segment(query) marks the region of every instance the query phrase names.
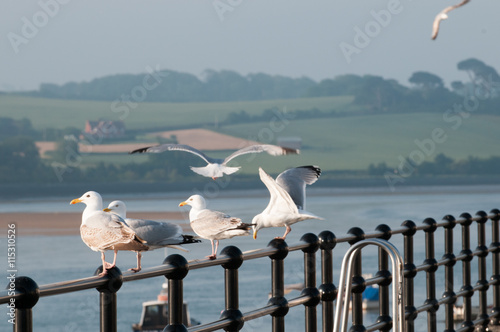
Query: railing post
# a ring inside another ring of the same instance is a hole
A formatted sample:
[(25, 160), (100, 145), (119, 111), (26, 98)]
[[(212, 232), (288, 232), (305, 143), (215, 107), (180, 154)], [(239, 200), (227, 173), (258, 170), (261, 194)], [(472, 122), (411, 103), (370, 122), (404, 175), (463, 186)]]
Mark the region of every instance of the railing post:
[(487, 278), (486, 258), (488, 254), (488, 249), (486, 245), (485, 226), (488, 219), (487, 214), (483, 211), (479, 211), (476, 215), (480, 218), (477, 220), (478, 234), (478, 245), (475, 251), (479, 252), (478, 257), (478, 278), (477, 285), (481, 287), (479, 287), (479, 310), (478, 319), (482, 320), (481, 324), (485, 329), (488, 325), (489, 321), (489, 316), (487, 312), (487, 292), (489, 285)]
[(493, 302), (492, 315), (495, 315), (490, 320), (491, 325), (500, 325), (500, 231), (499, 226), (500, 214), (500, 210), (495, 209), (490, 212), (495, 215), (491, 218), (492, 224), (492, 241), (490, 245), (490, 249), (492, 253), (492, 273), (491, 280), (495, 281), (493, 285)]
[(442, 260), (448, 260), (445, 266), (445, 291), (442, 296), (442, 297), (447, 299), (445, 303), (445, 332), (450, 332), (454, 331), (453, 308), (456, 301), (456, 295), (454, 291), (454, 267), (456, 263), (456, 258), (453, 252), (453, 230), (456, 224), (456, 221), (454, 217), (449, 214), (442, 219), (448, 222), (448, 224), (444, 226), (445, 234), (445, 253)]
[(242, 329), (244, 322), (242, 318), (243, 316), (239, 308), (239, 296), (238, 273), (238, 268), (243, 264), (243, 258), (241, 250), (234, 246), (228, 246), (221, 251), (221, 255), (224, 255), (232, 259), (227, 263), (221, 265), (225, 270), (225, 309), (222, 313), (220, 318), (225, 319), (229, 318), (234, 322), (224, 329), (226, 331), (238, 331)]
[[(388, 254), (383, 248), (379, 247), (378, 250), (379, 263), (378, 270), (376, 274), (377, 277), (384, 277), (384, 281), (379, 283), (379, 315), (377, 318), (377, 323), (382, 322), (387, 323), (386, 328), (381, 329), (381, 331), (388, 331), (392, 328), (393, 324), (393, 319), (390, 315), (389, 286), (392, 282), (392, 278), (391, 274), (389, 270), (389, 261)], [(382, 232), (384, 234), (379, 238), (389, 241), (392, 235), (390, 227), (384, 224), (380, 224), (382, 225), (377, 226), (376, 231)], [(393, 285), (393, 287), (398, 287), (398, 285)], [(394, 270), (393, 273), (397, 273)]]
[[(355, 257), (355, 260), (353, 266), (353, 275), (352, 280), (348, 280), (347, 282), (351, 282), (353, 284), (352, 291), (352, 326), (350, 329), (351, 332), (362, 332), (366, 330), (365, 326), (363, 325), (362, 294), (366, 287), (366, 284), (362, 276), (362, 255), (360, 254)], [(353, 227), (346, 233), (356, 236), (354, 240), (348, 241), (351, 246), (356, 243), (365, 239), (365, 233), (361, 228), (357, 227)]]
[(322, 331), (324, 332), (333, 330), (333, 319), (334, 309), (333, 302), (337, 296), (337, 290), (333, 282), (333, 266), (332, 251), (336, 245), (336, 237), (331, 231), (323, 231), (318, 236), (320, 244), (321, 254), (321, 263), (322, 283), (319, 287), (320, 296), (322, 303)]
[(182, 256), (178, 254), (171, 254), (162, 262), (175, 268), (171, 271), (167, 272), (165, 276), (168, 280), (168, 298), (169, 302), (168, 309), (168, 316), (169, 324), (164, 328), (163, 332), (187, 332), (187, 329), (182, 320), (183, 314), (183, 280), (188, 273), (189, 267), (187, 260)]
[(463, 299), (463, 307), (464, 319), (461, 325), (463, 327), (467, 327), (469, 331), (474, 331), (474, 327), (472, 319), (472, 313), (471, 298), (474, 292), (471, 283), (471, 261), (473, 257), (472, 251), (470, 249), (470, 226), (472, 223), (472, 219), (471, 215), (467, 213), (464, 213), (459, 217), (465, 220), (462, 224), (462, 249), (460, 253), (461, 256), (467, 256), (462, 261), (462, 286), (460, 290), (462, 292), (464, 292)]
[[(118, 267), (113, 268), (108, 270), (105, 278), (109, 279), (105, 284), (96, 288), (99, 292), (100, 304), (100, 332), (117, 332), (117, 302), (116, 293), (121, 287), (123, 282), (122, 278), (122, 274)], [(102, 266), (96, 270), (95, 275), (102, 273)]]
[(39, 288), (35, 281), (28, 277), (22, 276), (18, 277), (9, 278), (8, 290), (15, 289), (15, 292), (19, 292), (23, 294), (21, 298), (16, 299), (12, 298), (7, 306), (8, 310), (7, 316), (9, 321), (11, 320), (14, 322), (13, 327), (13, 332), (32, 332), (33, 328), (32, 307), (38, 302), (39, 296)]
[(405, 298), (405, 318), (406, 316), (405, 329), (406, 332), (414, 332), (414, 322), (418, 315), (417, 309), (414, 305), (414, 278), (417, 274), (416, 267), (414, 263), (414, 241), (413, 237), (416, 232), (416, 224), (410, 220), (406, 220), (401, 224), (408, 229), (403, 232), (404, 238), (404, 276), (406, 280), (404, 285), (406, 297)]
[(437, 332), (437, 326), (436, 313), (439, 307), (436, 297), (436, 284), (435, 273), (438, 267), (435, 257), (435, 248), (434, 233), (437, 228), (435, 219), (430, 218), (426, 218), (423, 223), (427, 225), (428, 227), (424, 229), (425, 235), (425, 253), (426, 259), (423, 261), (426, 266), (426, 288), (427, 298), (425, 302), (426, 305), (430, 305), (430, 307), (427, 311), (427, 332)]
[(316, 286), (316, 254), (315, 254), (319, 247), (318, 238), (315, 234), (307, 233), (302, 236), (300, 240), (309, 244), (307, 248), (301, 249), (304, 253), (304, 275), (305, 287), (300, 295), (307, 295), (312, 297), (308, 302), (304, 303), (305, 309), (305, 332), (317, 332), (317, 312), (316, 308), (319, 302), (319, 292)]
[(288, 254), (288, 246), (284, 240), (278, 239), (273, 239), (268, 245), (268, 247), (273, 247), (279, 250), (276, 253), (270, 256), (271, 262), (271, 278), (272, 288), (271, 293), (272, 297), (269, 299), (268, 304), (273, 305), (278, 305), (281, 307), (272, 314), (272, 332), (285, 332), (285, 321), (284, 319), (289, 310), (288, 303), (284, 296), (284, 260)]

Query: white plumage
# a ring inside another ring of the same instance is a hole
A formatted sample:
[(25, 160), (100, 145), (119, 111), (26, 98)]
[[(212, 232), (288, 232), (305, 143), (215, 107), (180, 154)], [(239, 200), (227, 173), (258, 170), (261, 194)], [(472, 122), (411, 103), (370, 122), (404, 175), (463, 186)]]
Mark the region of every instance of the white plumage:
[(245, 154), (265, 152), (274, 156), (290, 154), (298, 154), (300, 150), (266, 144), (260, 145), (254, 145), (243, 148), (236, 151), (224, 159), (212, 158), (207, 156), (199, 150), (188, 145), (180, 144), (164, 144), (160, 145), (148, 147), (135, 150), (129, 153), (158, 153), (166, 151), (183, 151), (191, 153), (203, 159), (208, 164), (203, 167), (190, 167), (192, 171), (203, 176), (215, 179), (221, 177), (225, 174), (229, 175), (239, 170), (241, 167), (231, 167), (227, 166), (228, 162), (237, 157)]
[(214, 211), (207, 209), (205, 199), (200, 195), (192, 195), (185, 201), (180, 203), (179, 206), (190, 205), (191, 209), (189, 213), (190, 224), (194, 232), (200, 237), (211, 241), (212, 249), (212, 254), (208, 258), (215, 260), (218, 248), (219, 240), (231, 238), (235, 236), (241, 236), (248, 235), (251, 225), (242, 222), (240, 218), (234, 218), (222, 212)]
[(260, 167), (259, 172), (260, 178), (270, 192), (270, 200), (268, 205), (264, 211), (253, 218), (252, 223), (254, 240), (256, 239), (258, 230), (262, 228), (271, 227), (287, 227), (283, 237), (275, 237), (284, 240), (291, 229), (290, 225), (308, 219), (323, 219), (305, 210), (305, 187), (316, 182), (322, 171), (316, 166), (304, 166), (285, 170), (275, 180), (270, 176)]

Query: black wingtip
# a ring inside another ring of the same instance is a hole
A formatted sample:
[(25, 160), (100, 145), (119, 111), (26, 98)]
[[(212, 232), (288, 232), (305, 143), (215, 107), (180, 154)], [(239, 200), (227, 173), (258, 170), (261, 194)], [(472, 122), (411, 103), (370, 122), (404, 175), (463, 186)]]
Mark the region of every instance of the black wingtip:
[(194, 236), (188, 235), (182, 235), (183, 237), (183, 242), (182, 244), (199, 243), (202, 241), (198, 239), (197, 240)]
[(314, 172), (315, 172), (317, 178), (319, 178), (321, 174), (321, 170), (318, 166), (312, 165), (308, 165), (310, 166), (301, 166), (297, 168), (305, 168), (309, 169)]
[(140, 153), (144, 153), (151, 147), (143, 147), (145, 148), (140, 148), (132, 151), (128, 153), (131, 154)]

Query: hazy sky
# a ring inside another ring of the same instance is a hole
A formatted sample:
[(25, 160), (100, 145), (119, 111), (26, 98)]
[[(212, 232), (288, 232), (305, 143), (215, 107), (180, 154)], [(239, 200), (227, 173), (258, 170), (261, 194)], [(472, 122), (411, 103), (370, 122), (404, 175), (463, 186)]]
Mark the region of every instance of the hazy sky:
[(439, 11), (460, 0), (321, 0), (311, 1), (281, 0), (212, 0), (198, 1), (176, 0), (149, 1), (129, 0), (50, 0), (28, 1), (2, 0), (0, 4), (0, 47), (2, 59), (0, 63), (0, 89), (36, 89), (42, 82), (62, 84), (71, 81), (79, 82), (110, 74), (147, 72), (147, 68), (168, 69), (200, 75), (207, 69), (228, 69), (244, 74), (261, 72), (295, 77), (306, 76), (318, 80), (348, 73), (381, 75), (386, 78), (393, 78), (406, 85), (413, 72), (422, 70), (437, 74), (448, 83), (454, 80), (467, 80), (466, 73), (456, 70), (456, 63), (473, 56), (500, 70), (500, 44), (498, 40), (500, 29), (500, 0), (474, 1), (450, 13), (448, 20), (442, 22), (440, 33), (436, 41), (430, 39), (433, 19)]

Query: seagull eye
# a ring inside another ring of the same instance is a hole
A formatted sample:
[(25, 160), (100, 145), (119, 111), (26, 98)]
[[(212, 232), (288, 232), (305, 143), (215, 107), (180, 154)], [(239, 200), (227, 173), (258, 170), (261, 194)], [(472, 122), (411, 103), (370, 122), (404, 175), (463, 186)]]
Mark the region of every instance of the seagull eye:
[(90, 197), (90, 194), (89, 194), (85, 197)]

